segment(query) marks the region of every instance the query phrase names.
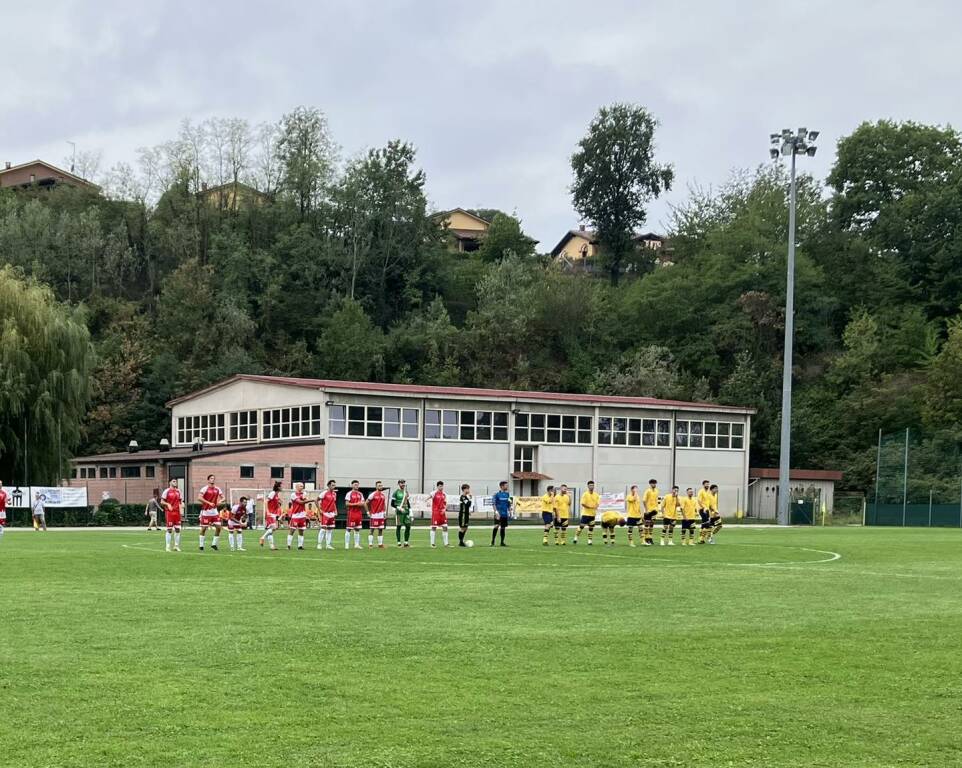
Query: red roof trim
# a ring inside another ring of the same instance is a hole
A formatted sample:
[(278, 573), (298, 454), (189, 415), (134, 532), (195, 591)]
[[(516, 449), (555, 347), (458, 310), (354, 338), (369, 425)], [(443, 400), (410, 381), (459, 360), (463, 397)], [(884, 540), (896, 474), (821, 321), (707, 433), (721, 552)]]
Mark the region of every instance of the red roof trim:
[[(825, 470), (790, 469), (789, 474), (790, 480), (802, 480), (841, 481), (843, 477), (842, 471)], [(777, 479), (779, 475), (779, 468), (749, 468), (749, 476), (753, 478), (764, 479)]]
[(716, 404), (658, 399), (654, 398), (599, 395), (572, 393), (559, 393), (479, 388), (413, 385), (375, 382), (360, 382), (242, 374), (238, 374), (233, 377), (201, 390), (174, 399), (165, 404), (169, 407), (209, 392), (214, 391), (238, 380), (243, 380), (321, 390), (343, 390), (373, 393), (399, 394), (456, 398), (506, 399), (562, 402), (593, 405), (630, 405), (639, 407), (650, 406), (662, 408), (709, 410), (742, 414), (753, 414), (755, 409)]

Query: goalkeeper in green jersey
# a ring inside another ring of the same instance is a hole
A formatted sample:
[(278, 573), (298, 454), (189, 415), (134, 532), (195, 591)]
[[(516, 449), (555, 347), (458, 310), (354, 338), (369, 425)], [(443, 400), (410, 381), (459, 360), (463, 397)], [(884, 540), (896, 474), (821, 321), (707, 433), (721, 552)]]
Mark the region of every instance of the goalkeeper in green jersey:
[(410, 498), (406, 488), (406, 480), (398, 480), (398, 486), (392, 494), (391, 505), (395, 512), (396, 520), (396, 530), (397, 546), (402, 547), (402, 527), (404, 530), (403, 547), (410, 547), (411, 517), (410, 502)]

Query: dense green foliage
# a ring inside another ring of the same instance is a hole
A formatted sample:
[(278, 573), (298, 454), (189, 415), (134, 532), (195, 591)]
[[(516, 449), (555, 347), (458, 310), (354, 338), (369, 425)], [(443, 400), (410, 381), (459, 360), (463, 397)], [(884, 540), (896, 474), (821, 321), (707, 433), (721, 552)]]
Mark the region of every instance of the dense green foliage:
[[(962, 665), (956, 639), (962, 631), (962, 604), (958, 596), (962, 532), (888, 529), (723, 529), (717, 546), (631, 549), (541, 547), (538, 529), (511, 529), (508, 548), (428, 549), (426, 530), (416, 530), (411, 550), (264, 552), (249, 534), (246, 553), (197, 552), (196, 528), (185, 533), (183, 553), (164, 553), (162, 533), (8, 531), (0, 541), (0, 644), (4, 654), (0, 683), (7, 717), (0, 718), (0, 767), (53, 766), (60, 768), (344, 766), (602, 767), (881, 768), (960, 765), (957, 700)], [(482, 544), (487, 527), (472, 534)], [(57, 727), (30, 728), (27, 720)]]
[[(340, 162), (322, 114), (301, 108), (245, 143), (243, 120), (186, 124), (177, 140), (142, 153), (141, 169), (117, 168), (105, 197), (70, 188), (0, 192), (0, 261), (45, 284), (66, 307), (80, 306), (98, 354), (78, 448), (87, 453), (121, 448), (131, 437), (153, 446), (168, 430), (164, 401), (237, 372), (664, 396), (753, 406), (752, 464), (774, 466), (777, 456), (787, 217), (787, 176), (779, 166), (739, 173), (711, 194), (695, 190), (673, 215), (671, 266), (637, 265), (618, 283), (565, 273), (537, 254), (516, 218), (491, 208), (477, 212), (493, 222), (489, 238), (477, 253), (452, 253), (441, 224), (428, 211), (425, 177), (412, 146), (400, 140)], [(962, 413), (962, 139), (951, 129), (884, 122), (864, 125), (842, 140), (827, 188), (804, 176), (799, 188), (794, 465), (844, 470), (850, 488), (871, 488), (878, 429), (923, 433), (930, 454), (950, 457), (930, 474), (956, 477)], [(647, 198), (672, 182), (670, 167), (653, 160), (651, 115), (632, 109), (601, 113), (578, 152), (598, 158), (606, 138), (637, 153), (623, 193), (627, 211), (611, 227), (634, 226)], [(245, 180), (268, 193), (220, 206), (202, 194), (204, 182), (219, 184)], [(11, 466), (16, 437), (4, 433), (0, 466)]]

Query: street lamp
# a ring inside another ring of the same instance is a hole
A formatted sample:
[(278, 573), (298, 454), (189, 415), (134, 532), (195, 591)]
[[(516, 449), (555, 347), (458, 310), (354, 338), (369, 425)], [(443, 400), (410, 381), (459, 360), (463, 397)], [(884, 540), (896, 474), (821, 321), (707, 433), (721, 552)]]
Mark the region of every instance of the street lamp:
[(795, 224), (796, 220), (796, 156), (803, 155), (813, 158), (817, 149), (813, 143), (820, 133), (800, 126), (795, 132), (787, 128), (777, 133), (770, 134), (770, 155), (773, 161), (777, 161), (780, 155), (791, 158), (787, 273), (781, 421), (779, 471), (779, 492), (777, 502), (777, 523), (789, 525), (790, 490), (789, 486), (791, 434), (792, 372), (794, 321)]

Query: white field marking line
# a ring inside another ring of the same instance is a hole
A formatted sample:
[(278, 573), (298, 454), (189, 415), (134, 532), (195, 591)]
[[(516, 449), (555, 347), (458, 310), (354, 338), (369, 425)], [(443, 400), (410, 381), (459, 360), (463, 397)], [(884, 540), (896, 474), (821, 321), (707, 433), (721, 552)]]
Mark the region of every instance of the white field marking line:
[[(783, 567), (796, 568), (800, 566), (823, 564), (839, 560), (843, 555), (835, 552), (788, 545), (734, 544), (730, 546), (769, 546), (828, 555), (828, 558), (806, 561), (780, 561), (764, 563), (745, 563), (712, 561), (686, 562), (672, 562), (641, 560), (636, 556), (600, 552), (591, 555), (586, 551), (578, 551), (574, 553), (584, 557), (601, 557), (625, 560), (631, 560), (640, 565), (664, 567), (686, 567), (693, 566), (712, 567), (716, 566), (737, 567)], [(465, 565), (471, 567), (480, 567), (488, 563), (456, 561), (446, 563), (440, 560), (430, 561), (413, 561), (422, 565)], [(163, 550), (142, 545), (121, 544), (124, 549), (133, 549), (160, 554), (172, 554)], [(278, 560), (277, 555), (244, 554), (244, 559), (253, 559)], [(206, 552), (193, 551), (174, 553), (181, 554), (212, 557)], [(509, 562), (498, 562), (498, 566), (523, 564)], [(300, 558), (306, 560), (317, 561), (317, 556)], [(381, 559), (373, 561), (385, 564), (392, 561)], [(579, 566), (569, 563), (568, 567), (592, 567), (588, 565)], [(562, 567), (562, 563), (551, 563), (551, 567)], [(515, 552), (525, 552), (525, 550), (515, 550)]]

